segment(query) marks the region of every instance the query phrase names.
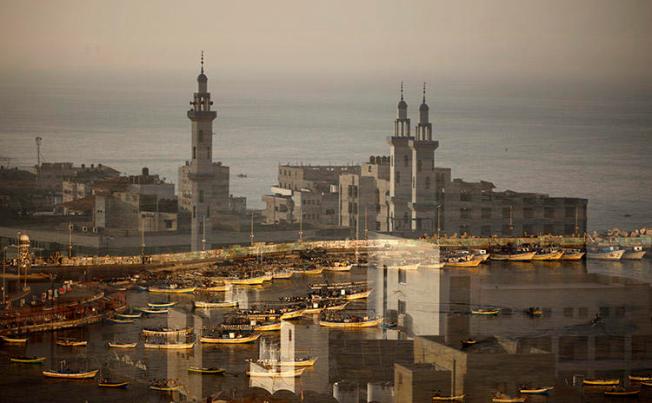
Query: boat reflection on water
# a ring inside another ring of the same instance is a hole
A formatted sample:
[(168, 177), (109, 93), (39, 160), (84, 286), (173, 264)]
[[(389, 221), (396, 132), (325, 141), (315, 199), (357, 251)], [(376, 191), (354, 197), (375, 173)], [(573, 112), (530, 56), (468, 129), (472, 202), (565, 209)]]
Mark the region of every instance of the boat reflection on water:
[[(162, 396), (146, 387), (156, 380), (174, 380), (175, 388), (165, 396), (177, 400), (205, 400), (270, 399), (352, 403), (361, 401), (390, 402), (417, 402), (446, 401), (485, 402), (504, 399), (565, 402), (586, 400), (606, 401), (614, 396), (610, 384), (600, 385), (596, 381), (617, 380), (615, 393), (639, 390), (639, 399), (652, 399), (652, 389), (644, 386), (652, 376), (651, 277), (645, 277), (652, 269), (649, 259), (633, 262), (562, 261), (521, 263), (490, 260), (473, 269), (437, 267), (438, 251), (435, 244), (413, 242), (369, 253), (367, 266), (343, 273), (324, 272), (319, 279), (314, 276), (293, 276), (265, 287), (234, 286), (218, 299), (237, 302), (240, 309), (275, 303), (286, 297), (302, 302), (310, 290), (310, 284), (356, 282), (371, 291), (366, 299), (350, 300), (339, 314), (383, 319), (379, 325), (366, 328), (321, 326), (318, 313), (280, 321), (280, 331), (262, 332), (253, 329), (257, 339), (247, 344), (197, 343), (187, 350), (144, 349), (141, 342), (132, 349), (107, 348), (107, 343), (117, 340), (136, 341), (144, 329), (180, 329), (200, 337), (224, 323), (231, 309), (193, 309), (193, 301), (203, 301), (204, 295), (176, 295), (167, 315), (149, 315), (123, 326), (96, 324), (83, 334), (89, 345), (82, 349), (56, 348), (56, 339), (67, 335), (31, 335), (26, 346), (3, 345), (10, 357), (39, 356), (55, 363), (76, 354), (96, 368), (130, 382), (119, 398), (133, 399), (143, 394), (154, 400)], [(89, 384), (72, 382), (69, 387), (95, 401), (105, 399), (111, 391)], [(157, 298), (135, 291), (127, 293), (129, 306), (145, 306)], [(30, 381), (26, 374), (21, 375), (8, 363), (0, 367), (0, 379)], [(200, 376), (191, 369), (219, 368), (223, 376)], [(47, 398), (47, 385), (35, 384), (30, 392), (37, 398)], [(10, 397), (24, 396), (9, 385), (0, 384)]]

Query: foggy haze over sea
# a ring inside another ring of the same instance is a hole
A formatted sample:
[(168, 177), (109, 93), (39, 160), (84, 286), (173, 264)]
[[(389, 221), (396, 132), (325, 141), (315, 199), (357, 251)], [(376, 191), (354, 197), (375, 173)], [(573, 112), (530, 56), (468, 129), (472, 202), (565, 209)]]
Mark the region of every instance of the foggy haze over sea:
[[(652, 225), (652, 142), (652, 98), (633, 91), (573, 91), (562, 85), (550, 86), (519, 82), (486, 84), (453, 80), (429, 81), (429, 77), (405, 77), (409, 115), (416, 124), (422, 79), (428, 80), (428, 94), (434, 137), (441, 143), (436, 153), (436, 165), (453, 169), (452, 175), (469, 181), (488, 180), (500, 189), (589, 198), (589, 229), (602, 229), (615, 226), (629, 228)], [(0, 82), (0, 155), (3, 165), (24, 166), (36, 164), (34, 137), (43, 136), (42, 154), (45, 162), (105, 163), (127, 174), (137, 174), (143, 166), (175, 183), (178, 169), (190, 155), (190, 123), (185, 114), (196, 84), (197, 69), (183, 73), (154, 76), (85, 74), (77, 76), (24, 77)], [(249, 80), (224, 78), (218, 66), (207, 65), (208, 84), (219, 116), (215, 123), (214, 158), (231, 167), (231, 194), (247, 196), (249, 207), (262, 207), (261, 197), (276, 181), (277, 163), (343, 164), (364, 162), (371, 155), (388, 155), (386, 137), (392, 135), (400, 78), (371, 78), (364, 80), (299, 80), (253, 78)], [(237, 178), (239, 173), (247, 174), (249, 178)]]

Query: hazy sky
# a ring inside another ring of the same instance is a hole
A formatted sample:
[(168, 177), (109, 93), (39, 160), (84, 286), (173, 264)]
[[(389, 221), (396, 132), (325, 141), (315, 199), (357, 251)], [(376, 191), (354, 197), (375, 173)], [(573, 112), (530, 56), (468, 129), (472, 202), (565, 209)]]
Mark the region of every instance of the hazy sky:
[(391, 76), (404, 73), (424, 73), (443, 77), (563, 79), (650, 84), (652, 74), (652, 1), (609, 0), (599, 1), (569, 0), (507, 1), (444, 1), (424, 0), (402, 1), (331, 0), (197, 1), (66, 1), (0, 0), (0, 33), (2, 52), (0, 72), (6, 77), (18, 72), (142, 71), (147, 72), (181, 71), (196, 63), (201, 49), (206, 50), (207, 65), (223, 74), (264, 76), (268, 74), (314, 76)]

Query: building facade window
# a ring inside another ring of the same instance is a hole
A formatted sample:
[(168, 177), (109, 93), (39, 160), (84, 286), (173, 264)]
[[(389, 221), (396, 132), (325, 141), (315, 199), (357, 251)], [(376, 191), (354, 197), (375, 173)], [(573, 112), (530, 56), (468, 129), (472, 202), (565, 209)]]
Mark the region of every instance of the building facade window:
[(406, 270), (402, 269), (399, 269), (398, 272), (398, 280), (399, 284), (406, 284), (407, 282)]
[(199, 130), (198, 133), (198, 141), (199, 143), (203, 142), (203, 130)]

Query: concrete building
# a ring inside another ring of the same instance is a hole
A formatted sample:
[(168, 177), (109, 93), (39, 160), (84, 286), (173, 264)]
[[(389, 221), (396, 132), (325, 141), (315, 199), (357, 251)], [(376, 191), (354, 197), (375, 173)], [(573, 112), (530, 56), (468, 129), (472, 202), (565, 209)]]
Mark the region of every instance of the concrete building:
[(540, 193), (521, 193), (508, 190), (497, 192), (493, 184), (485, 181), (467, 182), (460, 179), (452, 179), (450, 168), (435, 167), (435, 152), (439, 144), (432, 137), (432, 125), (429, 120), (429, 108), (425, 101), (425, 87), (419, 111), (419, 121), (412, 136), (402, 87), (397, 116), (394, 125), (394, 136), (387, 138), (391, 155), (370, 157), (369, 162), (361, 165), (360, 172), (348, 172), (340, 176), (339, 187), (339, 225), (351, 228), (352, 237), (363, 237), (365, 230), (396, 233), (406, 236), (417, 236), (425, 234), (463, 234), (481, 236), (501, 235), (580, 234), (586, 232), (587, 220), (587, 199), (555, 197)]
[(278, 185), (271, 187), (271, 194), (265, 195), (261, 199), (267, 204), (263, 214), (263, 223), (268, 224), (302, 224), (317, 227), (326, 227), (337, 226), (339, 222), (338, 205), (339, 201), (338, 186), (340, 176), (349, 173), (359, 174), (360, 166), (327, 166), (293, 165), (287, 164), (278, 166)]
[(191, 122), (191, 160), (179, 168), (179, 204), (182, 209), (189, 212), (191, 219), (191, 250), (195, 251), (210, 248), (206, 241), (212, 231), (211, 214), (218, 210), (228, 208), (229, 190), (229, 168), (218, 162), (212, 162), (213, 122), (217, 116), (216, 111), (212, 110), (213, 102), (207, 88), (207, 77), (204, 73), (204, 61), (202, 52), (201, 71), (197, 79), (198, 89), (193, 95), (193, 99), (190, 103), (191, 109), (186, 113)]
[[(72, 166), (72, 163), (62, 163), (62, 169), (59, 171), (45, 167), (48, 164), (42, 164), (40, 171), (42, 175), (43, 183), (48, 184), (58, 178), (62, 178), (61, 182), (62, 200), (64, 203), (88, 197), (92, 194), (92, 187), (95, 182), (117, 177), (121, 174), (117, 170), (100, 164), (87, 166), (83, 163), (80, 168)], [(64, 177), (55, 175), (57, 172), (62, 173), (66, 172), (70, 175)]]

